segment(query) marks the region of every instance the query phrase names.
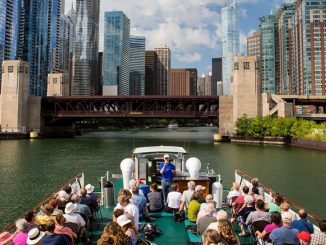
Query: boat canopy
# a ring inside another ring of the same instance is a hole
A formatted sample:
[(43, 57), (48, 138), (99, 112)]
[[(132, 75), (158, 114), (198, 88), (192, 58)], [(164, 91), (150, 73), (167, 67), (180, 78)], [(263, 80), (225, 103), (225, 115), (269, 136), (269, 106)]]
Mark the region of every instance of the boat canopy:
[(183, 147), (167, 146), (162, 146), (162, 145), (160, 146), (140, 147), (134, 149), (133, 154), (137, 154), (152, 153), (181, 153), (185, 154), (187, 153), (185, 149)]

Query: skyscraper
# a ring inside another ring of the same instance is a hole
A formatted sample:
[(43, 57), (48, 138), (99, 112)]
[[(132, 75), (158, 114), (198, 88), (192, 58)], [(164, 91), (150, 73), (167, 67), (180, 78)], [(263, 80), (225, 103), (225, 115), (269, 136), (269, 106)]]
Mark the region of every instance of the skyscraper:
[(59, 68), (59, 49), (60, 27), (60, 14), (62, 11), (62, 0), (51, 0), (47, 1), (29, 0), (21, 1), (20, 10), (20, 20), (19, 43), (19, 58), (28, 62), (30, 67), (30, 94), (35, 95), (42, 96), (46, 95), (48, 73), (58, 72)]
[(231, 91), (231, 78), (233, 67), (233, 60), (234, 56), (238, 55), (240, 51), (240, 47), (239, 24), (239, 17), (238, 6), (236, 0), (232, 0), (225, 4), (225, 5), (222, 9), (222, 56), (223, 62), (222, 60), (223, 72), (223, 95), (230, 95)]
[(145, 51), (145, 95), (158, 95), (157, 86), (157, 76), (158, 60), (157, 53), (154, 51)]
[(168, 90), (168, 85), (170, 81), (171, 75), (171, 52), (168, 46), (164, 45), (164, 46), (154, 49), (157, 54), (158, 58), (157, 79), (157, 83), (158, 95), (167, 95), (168, 93), (167, 88)]
[(129, 94), (132, 95), (145, 95), (145, 37), (134, 36), (130, 36), (130, 46), (129, 59), (130, 57), (129, 64), (129, 69), (130, 74), (129, 81)]
[(196, 96), (197, 94), (197, 69), (191, 68), (182, 68), (178, 69), (171, 69), (171, 79), (169, 84), (168, 93), (169, 96)]
[(87, 96), (95, 94), (95, 86), (97, 77), (99, 34), (99, 22), (100, 0), (76, 0), (76, 23), (74, 39), (73, 64), (73, 76), (72, 95), (83, 95)]
[(222, 93), (218, 93), (217, 86), (218, 82), (222, 82), (222, 58), (213, 58), (212, 61), (212, 71), (211, 88), (211, 95), (214, 96), (218, 95), (219, 96), (223, 95)]
[[(3, 60), (12, 60), (17, 59), (18, 50), (19, 30), (20, 0), (0, 0), (0, 67)], [(1, 92), (1, 75), (0, 77), (0, 94)]]
[(105, 12), (104, 21), (104, 41), (103, 64), (103, 95), (129, 95), (129, 59), (130, 37), (130, 21), (126, 15), (121, 11), (112, 11), (108, 12)]

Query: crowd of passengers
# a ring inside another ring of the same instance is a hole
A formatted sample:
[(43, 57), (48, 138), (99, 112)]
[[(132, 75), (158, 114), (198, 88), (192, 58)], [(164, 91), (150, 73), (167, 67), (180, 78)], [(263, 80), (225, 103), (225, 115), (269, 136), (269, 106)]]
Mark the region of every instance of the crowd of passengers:
[[(204, 245), (240, 244), (239, 237), (246, 236), (250, 234), (257, 237), (265, 244), (272, 243), (277, 245), (292, 244), (326, 244), (326, 221), (322, 220), (319, 224), (321, 232), (315, 235), (313, 226), (307, 219), (307, 212), (301, 208), (297, 215), (289, 211), (289, 205), (285, 202), (280, 194), (275, 194), (272, 203), (265, 203), (262, 189), (258, 186), (258, 179), (253, 179), (251, 188), (244, 186), (240, 192), (240, 186), (234, 182), (227, 197), (227, 203), (232, 211), (231, 219), (224, 209), (218, 211), (212, 195), (205, 195), (205, 186), (196, 185), (194, 181), (188, 181), (188, 189), (181, 193), (177, 183), (173, 183), (167, 193), (166, 198), (162, 197), (162, 192), (158, 191), (158, 186), (154, 183), (150, 185), (150, 192), (145, 196), (142, 190), (138, 188), (136, 180), (130, 180), (129, 185), (130, 189), (120, 189), (118, 196), (118, 202), (113, 213), (112, 222), (107, 224), (97, 244), (102, 245), (112, 244), (117, 245), (135, 245), (139, 239), (139, 218), (148, 221), (156, 220), (149, 214), (163, 211), (168, 213), (185, 212), (188, 220), (196, 224), (196, 230), (201, 237)], [(33, 212), (27, 213), (25, 218), (16, 221), (17, 234), (13, 241), (14, 245), (37, 244), (47, 245), (66, 244), (76, 244), (80, 241), (85, 244), (89, 244), (88, 233), (89, 225), (98, 209), (98, 204), (93, 186), (88, 185), (80, 190), (79, 195), (71, 195), (71, 189), (62, 190), (47, 204), (43, 206), (41, 211), (35, 217)], [(240, 224), (241, 234), (236, 234), (231, 224), (236, 222)]]

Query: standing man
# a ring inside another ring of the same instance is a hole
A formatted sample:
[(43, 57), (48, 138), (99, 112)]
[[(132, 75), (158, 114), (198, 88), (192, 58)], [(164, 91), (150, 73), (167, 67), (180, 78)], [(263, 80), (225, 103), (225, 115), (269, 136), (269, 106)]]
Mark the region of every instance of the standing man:
[(167, 155), (164, 155), (164, 163), (161, 163), (160, 166), (160, 172), (162, 175), (162, 185), (163, 199), (164, 205), (166, 204), (167, 196), (170, 191), (173, 180), (174, 174), (176, 173), (176, 169), (174, 165), (169, 162), (169, 155), (165, 154)]

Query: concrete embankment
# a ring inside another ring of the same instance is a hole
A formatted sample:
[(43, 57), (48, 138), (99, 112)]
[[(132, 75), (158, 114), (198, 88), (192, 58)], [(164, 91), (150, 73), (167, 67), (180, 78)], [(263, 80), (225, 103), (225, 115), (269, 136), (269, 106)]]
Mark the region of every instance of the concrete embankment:
[(292, 139), (290, 145), (292, 146), (308, 148), (313, 149), (321, 150), (326, 151), (326, 142), (324, 141), (317, 141), (306, 139)]
[(19, 133), (15, 133), (1, 132), (0, 135), (0, 140), (5, 140), (20, 139), (25, 139), (29, 138), (29, 134)]

